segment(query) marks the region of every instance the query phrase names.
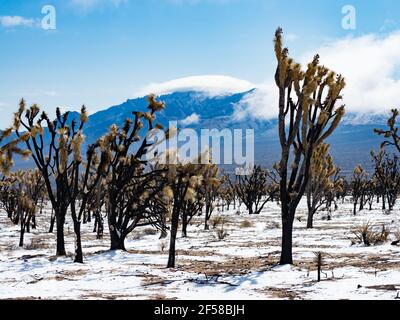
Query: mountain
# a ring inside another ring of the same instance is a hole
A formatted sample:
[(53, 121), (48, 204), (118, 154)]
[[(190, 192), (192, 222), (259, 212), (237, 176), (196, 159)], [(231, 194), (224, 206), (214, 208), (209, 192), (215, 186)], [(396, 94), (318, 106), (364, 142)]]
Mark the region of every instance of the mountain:
[[(234, 117), (235, 107), (243, 98), (247, 94), (252, 91), (222, 96), (210, 96), (194, 91), (169, 93), (158, 98), (166, 103), (166, 108), (158, 116), (157, 121), (166, 127), (168, 126), (168, 121), (177, 121), (179, 128), (189, 127), (198, 131), (202, 129), (254, 129), (255, 135), (255, 163), (270, 167), (279, 157), (279, 143), (277, 133), (277, 120), (266, 120), (247, 118), (243, 120), (238, 120)], [(350, 173), (356, 164), (361, 164), (368, 169), (371, 165), (370, 156), (371, 149), (378, 149), (383, 138), (374, 134), (373, 129), (378, 127), (385, 128), (386, 116), (359, 116), (351, 113), (344, 118), (343, 122), (328, 140), (331, 145), (331, 152), (338, 166), (343, 168), (344, 172)], [(85, 128), (86, 144), (94, 143), (101, 135), (107, 132), (108, 128), (113, 124), (122, 125), (126, 118), (131, 118), (133, 110), (145, 111), (147, 106), (146, 98), (130, 99), (123, 103), (106, 109), (91, 115)], [(18, 161), (17, 166), (27, 166), (30, 164)], [(80, 116), (74, 112), (73, 117)]]

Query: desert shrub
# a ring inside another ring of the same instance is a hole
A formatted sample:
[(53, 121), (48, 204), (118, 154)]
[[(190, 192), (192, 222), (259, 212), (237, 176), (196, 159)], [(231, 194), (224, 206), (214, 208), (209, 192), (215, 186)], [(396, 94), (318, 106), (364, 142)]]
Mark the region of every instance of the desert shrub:
[(361, 243), (367, 246), (381, 244), (387, 241), (390, 231), (384, 224), (380, 227), (374, 226), (369, 222), (353, 229), (353, 233), (356, 237), (356, 242)]
[(272, 229), (279, 229), (281, 227), (279, 222), (275, 221), (269, 221), (271, 222), (267, 222), (265, 226), (265, 230)]
[(24, 249), (31, 250), (47, 249), (51, 246), (49, 244), (44, 242), (37, 238), (32, 238), (30, 244), (26, 245)]
[(159, 248), (160, 246), (160, 251), (163, 252), (164, 252), (167, 247), (167, 243), (164, 241), (161, 242)]
[(249, 228), (253, 227), (253, 223), (252, 222), (248, 220), (245, 220), (241, 222), (240, 227), (241, 228)]
[(395, 241), (394, 241), (390, 244), (394, 245), (398, 245), (400, 242), (400, 229), (395, 232), (394, 233)]
[(219, 215), (217, 216), (215, 216), (211, 218), (211, 224), (213, 229), (216, 229), (217, 226), (223, 224), (225, 222), (223, 217)]
[(390, 234), (390, 229), (388, 228), (384, 225), (382, 225), (381, 233), (378, 236), (378, 240), (381, 242), (387, 242), (388, 240), (388, 238)]
[(228, 234), (226, 230), (225, 231), (224, 226), (222, 223), (222, 226), (218, 229), (217, 230), (217, 236), (219, 240), (223, 240)]

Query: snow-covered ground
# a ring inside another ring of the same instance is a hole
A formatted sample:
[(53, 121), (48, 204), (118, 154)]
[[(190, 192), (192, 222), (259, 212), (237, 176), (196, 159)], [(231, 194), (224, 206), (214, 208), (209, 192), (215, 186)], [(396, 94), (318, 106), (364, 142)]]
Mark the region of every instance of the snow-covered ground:
[[(188, 233), (188, 238), (179, 238), (177, 242), (177, 269), (166, 269), (168, 254), (168, 239), (159, 240), (159, 234), (150, 234), (148, 228), (136, 229), (126, 242), (127, 252), (110, 252), (107, 233), (101, 241), (91, 232), (92, 224), (83, 226), (84, 264), (73, 264), (74, 236), (71, 222), (65, 227), (68, 257), (55, 258), (55, 235), (47, 233), (49, 221), (47, 214), (38, 218), (38, 228), (26, 236), (24, 249), (18, 248), (19, 230), (6, 217), (5, 212), (0, 212), (0, 299), (220, 299), (224, 300), (239, 299), (393, 299), (400, 298), (400, 246), (391, 246), (395, 232), (400, 230), (400, 206), (392, 214), (386, 214), (376, 208), (371, 211), (365, 210), (353, 217), (351, 202), (339, 205), (330, 222), (325, 219), (325, 212), (315, 216), (315, 229), (307, 230), (305, 204), (301, 203), (295, 223), (294, 238), (294, 266), (277, 266), (280, 250), (280, 212), (277, 204), (269, 204), (259, 216), (248, 216), (243, 207), (240, 215), (233, 209), (222, 214), (225, 218), (225, 228), (229, 234), (222, 240), (218, 240), (216, 228), (204, 232), (202, 217), (196, 218)], [(384, 224), (393, 232), (385, 244), (367, 247), (359, 244), (352, 244), (354, 228), (368, 222), (380, 227)], [(315, 252), (322, 252), (325, 259), (321, 282), (316, 282)], [(243, 221), (250, 222), (251, 227), (245, 227)]]

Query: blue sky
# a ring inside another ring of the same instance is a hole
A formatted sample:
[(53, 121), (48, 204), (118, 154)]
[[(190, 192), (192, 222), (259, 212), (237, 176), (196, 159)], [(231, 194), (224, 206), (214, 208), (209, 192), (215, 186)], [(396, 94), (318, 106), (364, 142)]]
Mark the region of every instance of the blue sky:
[[(256, 84), (265, 84), (270, 79), (275, 67), (272, 45), (273, 33), (277, 26), (283, 26), (291, 54), (300, 60), (310, 56), (316, 51), (324, 51), (334, 66), (335, 49), (342, 48), (340, 41), (347, 38), (346, 49), (354, 47), (354, 42), (375, 48), (396, 46), (394, 51), (397, 55), (397, 38), (390, 42), (389, 37), (400, 37), (396, 30), (400, 28), (400, 2), (396, 0), (376, 1), (305, 0), (301, 1), (249, 0), (86, 0), (26, 1), (0, 0), (0, 127), (7, 126), (20, 98), (25, 97), (29, 103), (37, 103), (49, 111), (58, 106), (70, 109), (78, 109), (84, 102), (92, 112), (123, 101), (145, 91), (151, 83), (158, 83), (191, 76), (208, 75), (222, 75), (244, 80)], [(56, 30), (43, 30), (40, 25), (42, 7), (49, 4), (56, 8), (57, 20)], [(343, 30), (342, 25), (342, 9), (344, 5), (352, 5), (356, 10), (357, 26), (355, 30)], [(396, 60), (382, 76), (397, 88), (397, 67), (400, 63)], [(350, 72), (351, 78), (360, 79), (359, 68)], [(377, 101), (375, 109), (381, 104), (398, 103), (394, 99), (386, 101)], [(357, 94), (356, 88), (351, 88), (350, 96)], [(354, 56), (350, 53), (342, 59), (348, 60)], [(372, 58), (377, 49), (371, 49)], [(377, 70), (386, 66), (376, 65)], [(357, 110), (364, 108), (361, 104)]]

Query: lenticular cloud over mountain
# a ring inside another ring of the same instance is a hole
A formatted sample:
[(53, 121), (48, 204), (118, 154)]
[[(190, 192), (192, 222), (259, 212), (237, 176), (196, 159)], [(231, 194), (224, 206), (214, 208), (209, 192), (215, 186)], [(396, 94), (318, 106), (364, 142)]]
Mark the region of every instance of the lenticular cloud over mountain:
[(248, 81), (239, 79), (232, 77), (220, 75), (205, 75), (201, 76), (194, 76), (177, 79), (165, 82), (156, 83), (152, 83), (142, 88), (137, 94), (137, 96), (143, 96), (152, 93), (159, 95), (168, 94), (175, 92), (190, 91), (196, 91), (211, 95), (222, 95), (245, 92), (250, 90), (256, 87), (256, 85)]

